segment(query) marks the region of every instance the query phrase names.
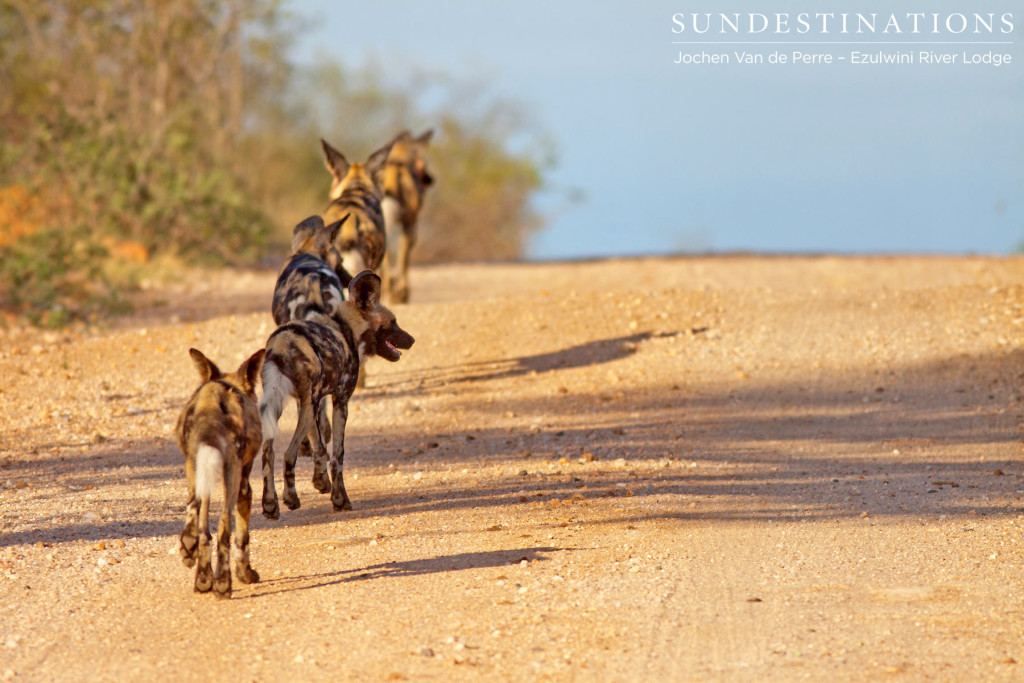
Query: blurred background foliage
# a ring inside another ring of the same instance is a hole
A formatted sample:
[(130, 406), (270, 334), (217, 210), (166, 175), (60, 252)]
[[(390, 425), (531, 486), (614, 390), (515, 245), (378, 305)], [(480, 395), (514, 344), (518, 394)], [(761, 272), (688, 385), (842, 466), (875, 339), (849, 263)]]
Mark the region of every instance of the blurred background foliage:
[(311, 67), (295, 65), (288, 56), (308, 18), (292, 16), (286, 3), (272, 0), (77, 0), (0, 0), (0, 219), (0, 310), (49, 326), (125, 309), (125, 293), (154, 263), (207, 266), (278, 265), (296, 222), (325, 208), (330, 178), (324, 167), (318, 139), (324, 137), (353, 161), (360, 161), (402, 129), (436, 128), (428, 162), (437, 181), (426, 201), (414, 261), (515, 259), (522, 255), (528, 236), (543, 225), (531, 202), (553, 160), (550, 143), (515, 104), (489, 97), (484, 89), (435, 72), (388, 73), (373, 61), (355, 70), (324, 56)]

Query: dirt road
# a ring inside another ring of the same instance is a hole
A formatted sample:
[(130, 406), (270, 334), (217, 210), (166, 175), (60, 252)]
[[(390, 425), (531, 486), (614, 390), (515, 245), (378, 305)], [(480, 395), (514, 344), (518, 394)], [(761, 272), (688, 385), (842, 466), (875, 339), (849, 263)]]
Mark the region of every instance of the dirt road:
[(196, 382), (186, 349), (195, 345), (226, 367), (239, 363), (269, 336), (273, 273), (219, 274), (148, 292), (151, 307), (113, 331), (48, 333), (7, 330), (0, 341), (0, 679), (53, 680), (952, 680), (1024, 679), (1024, 558), (1020, 430), (1024, 417), (1024, 259), (728, 257), (559, 264), (433, 267), (413, 271), (414, 302), (394, 311), (418, 342), (396, 365), (376, 361), (350, 415), (346, 465), (354, 511), (339, 514), (310, 484), (311, 461), (299, 460), (300, 509), (271, 522), (255, 514), (251, 556), (264, 581), (237, 589), (230, 602), (196, 594), (175, 550), (185, 501), (183, 466), (171, 430)]

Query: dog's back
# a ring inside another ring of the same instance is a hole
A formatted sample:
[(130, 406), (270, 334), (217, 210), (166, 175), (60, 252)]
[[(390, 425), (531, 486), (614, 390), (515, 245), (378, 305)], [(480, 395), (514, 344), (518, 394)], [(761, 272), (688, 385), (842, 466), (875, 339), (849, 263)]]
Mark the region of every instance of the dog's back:
[[(380, 184), (386, 201), (389, 197), (396, 201), (398, 208), (395, 217), (400, 227), (411, 231), (415, 226), (427, 189), (435, 182), (426, 164), (425, 152), (433, 133), (432, 128), (417, 138), (413, 138), (407, 130), (398, 135), (393, 143), (386, 165), (381, 174)], [(390, 222), (387, 226), (389, 240), (394, 230)]]
[[(259, 406), (264, 410), (276, 391), (283, 396), (310, 397), (316, 406), (320, 398), (330, 394), (339, 386), (354, 385), (359, 366), (359, 356), (351, 331), (338, 325), (332, 317), (319, 311), (310, 310), (305, 312), (306, 319), (293, 320), (277, 328), (267, 340), (263, 372), (264, 394)], [(286, 380), (289, 386), (285, 392), (277, 386), (282, 383), (279, 378)], [(265, 412), (263, 419), (266, 425), (267, 418)]]
[(282, 270), (275, 287), (272, 304), (272, 312), (275, 324), (282, 325), (290, 321), (302, 319), (312, 310), (329, 315), (336, 313), (343, 299), (342, 293), (348, 283), (343, 283), (327, 262), (309, 254), (296, 254), (291, 257)]
[(337, 221), (326, 226), (320, 216), (313, 216), (299, 223), (294, 229), (292, 247), (293, 254), (280, 273), (276, 283), (272, 303), (272, 314), (277, 325), (304, 317), (309, 310), (319, 311), (331, 316), (335, 312), (343, 299), (343, 293), (352, 279), (341, 263), (341, 257), (334, 242), (343, 225), (348, 221), (350, 215), (346, 214)]
[(184, 454), (195, 454), (201, 445), (209, 445), (224, 454), (236, 453), (243, 465), (251, 462), (261, 443), (260, 419), (256, 404), (255, 393), (250, 394), (233, 382), (231, 374), (205, 382), (195, 391), (180, 418), (177, 433), (180, 447)]
[(379, 268), (385, 254), (386, 244), (386, 234), (384, 216), (380, 200), (361, 187), (331, 201), (324, 214), (327, 218), (346, 213), (353, 217), (340, 233), (336, 243), (341, 259), (341, 264), (346, 271), (358, 273), (366, 269), (375, 270)]

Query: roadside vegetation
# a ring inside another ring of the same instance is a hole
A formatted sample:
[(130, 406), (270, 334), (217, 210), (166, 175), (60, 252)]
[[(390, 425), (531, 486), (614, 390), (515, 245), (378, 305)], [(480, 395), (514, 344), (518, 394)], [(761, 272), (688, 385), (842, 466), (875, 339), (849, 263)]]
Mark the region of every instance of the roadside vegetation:
[(0, 0), (0, 169), (0, 311), (50, 327), (128, 310), (127, 295), (144, 275), (192, 266), (244, 266), (269, 261), (285, 246), (294, 223), (324, 207), (329, 177), (323, 167), (318, 140), (321, 136), (356, 160), (403, 129), (436, 128), (428, 162), (438, 182), (428, 198), (415, 261), (514, 259), (521, 255), (528, 235), (542, 226), (531, 202), (551, 161), (546, 142), (517, 107), (436, 72), (385, 73), (371, 63), (354, 70), (323, 56), (314, 67), (300, 67), (288, 57), (308, 18), (291, 16), (287, 3), (195, 0), (170, 3), (99, 0), (84, 2)]

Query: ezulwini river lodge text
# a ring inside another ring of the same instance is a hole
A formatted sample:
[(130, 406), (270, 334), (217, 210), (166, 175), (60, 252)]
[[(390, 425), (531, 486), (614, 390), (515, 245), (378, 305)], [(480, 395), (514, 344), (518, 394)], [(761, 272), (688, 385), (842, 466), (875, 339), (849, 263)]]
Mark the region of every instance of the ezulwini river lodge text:
[(741, 50), (710, 52), (702, 49), (694, 51), (679, 51), (674, 63), (688, 65), (769, 64), (791, 64), (798, 65), (847, 63), (858, 65), (972, 65), (1000, 67), (1012, 63), (1012, 54), (1001, 53), (990, 50), (982, 51), (969, 50), (937, 51), (922, 49), (879, 50), (869, 51), (852, 50), (843, 54), (834, 54), (829, 51), (808, 52), (800, 50), (786, 51), (774, 50), (767, 53)]

